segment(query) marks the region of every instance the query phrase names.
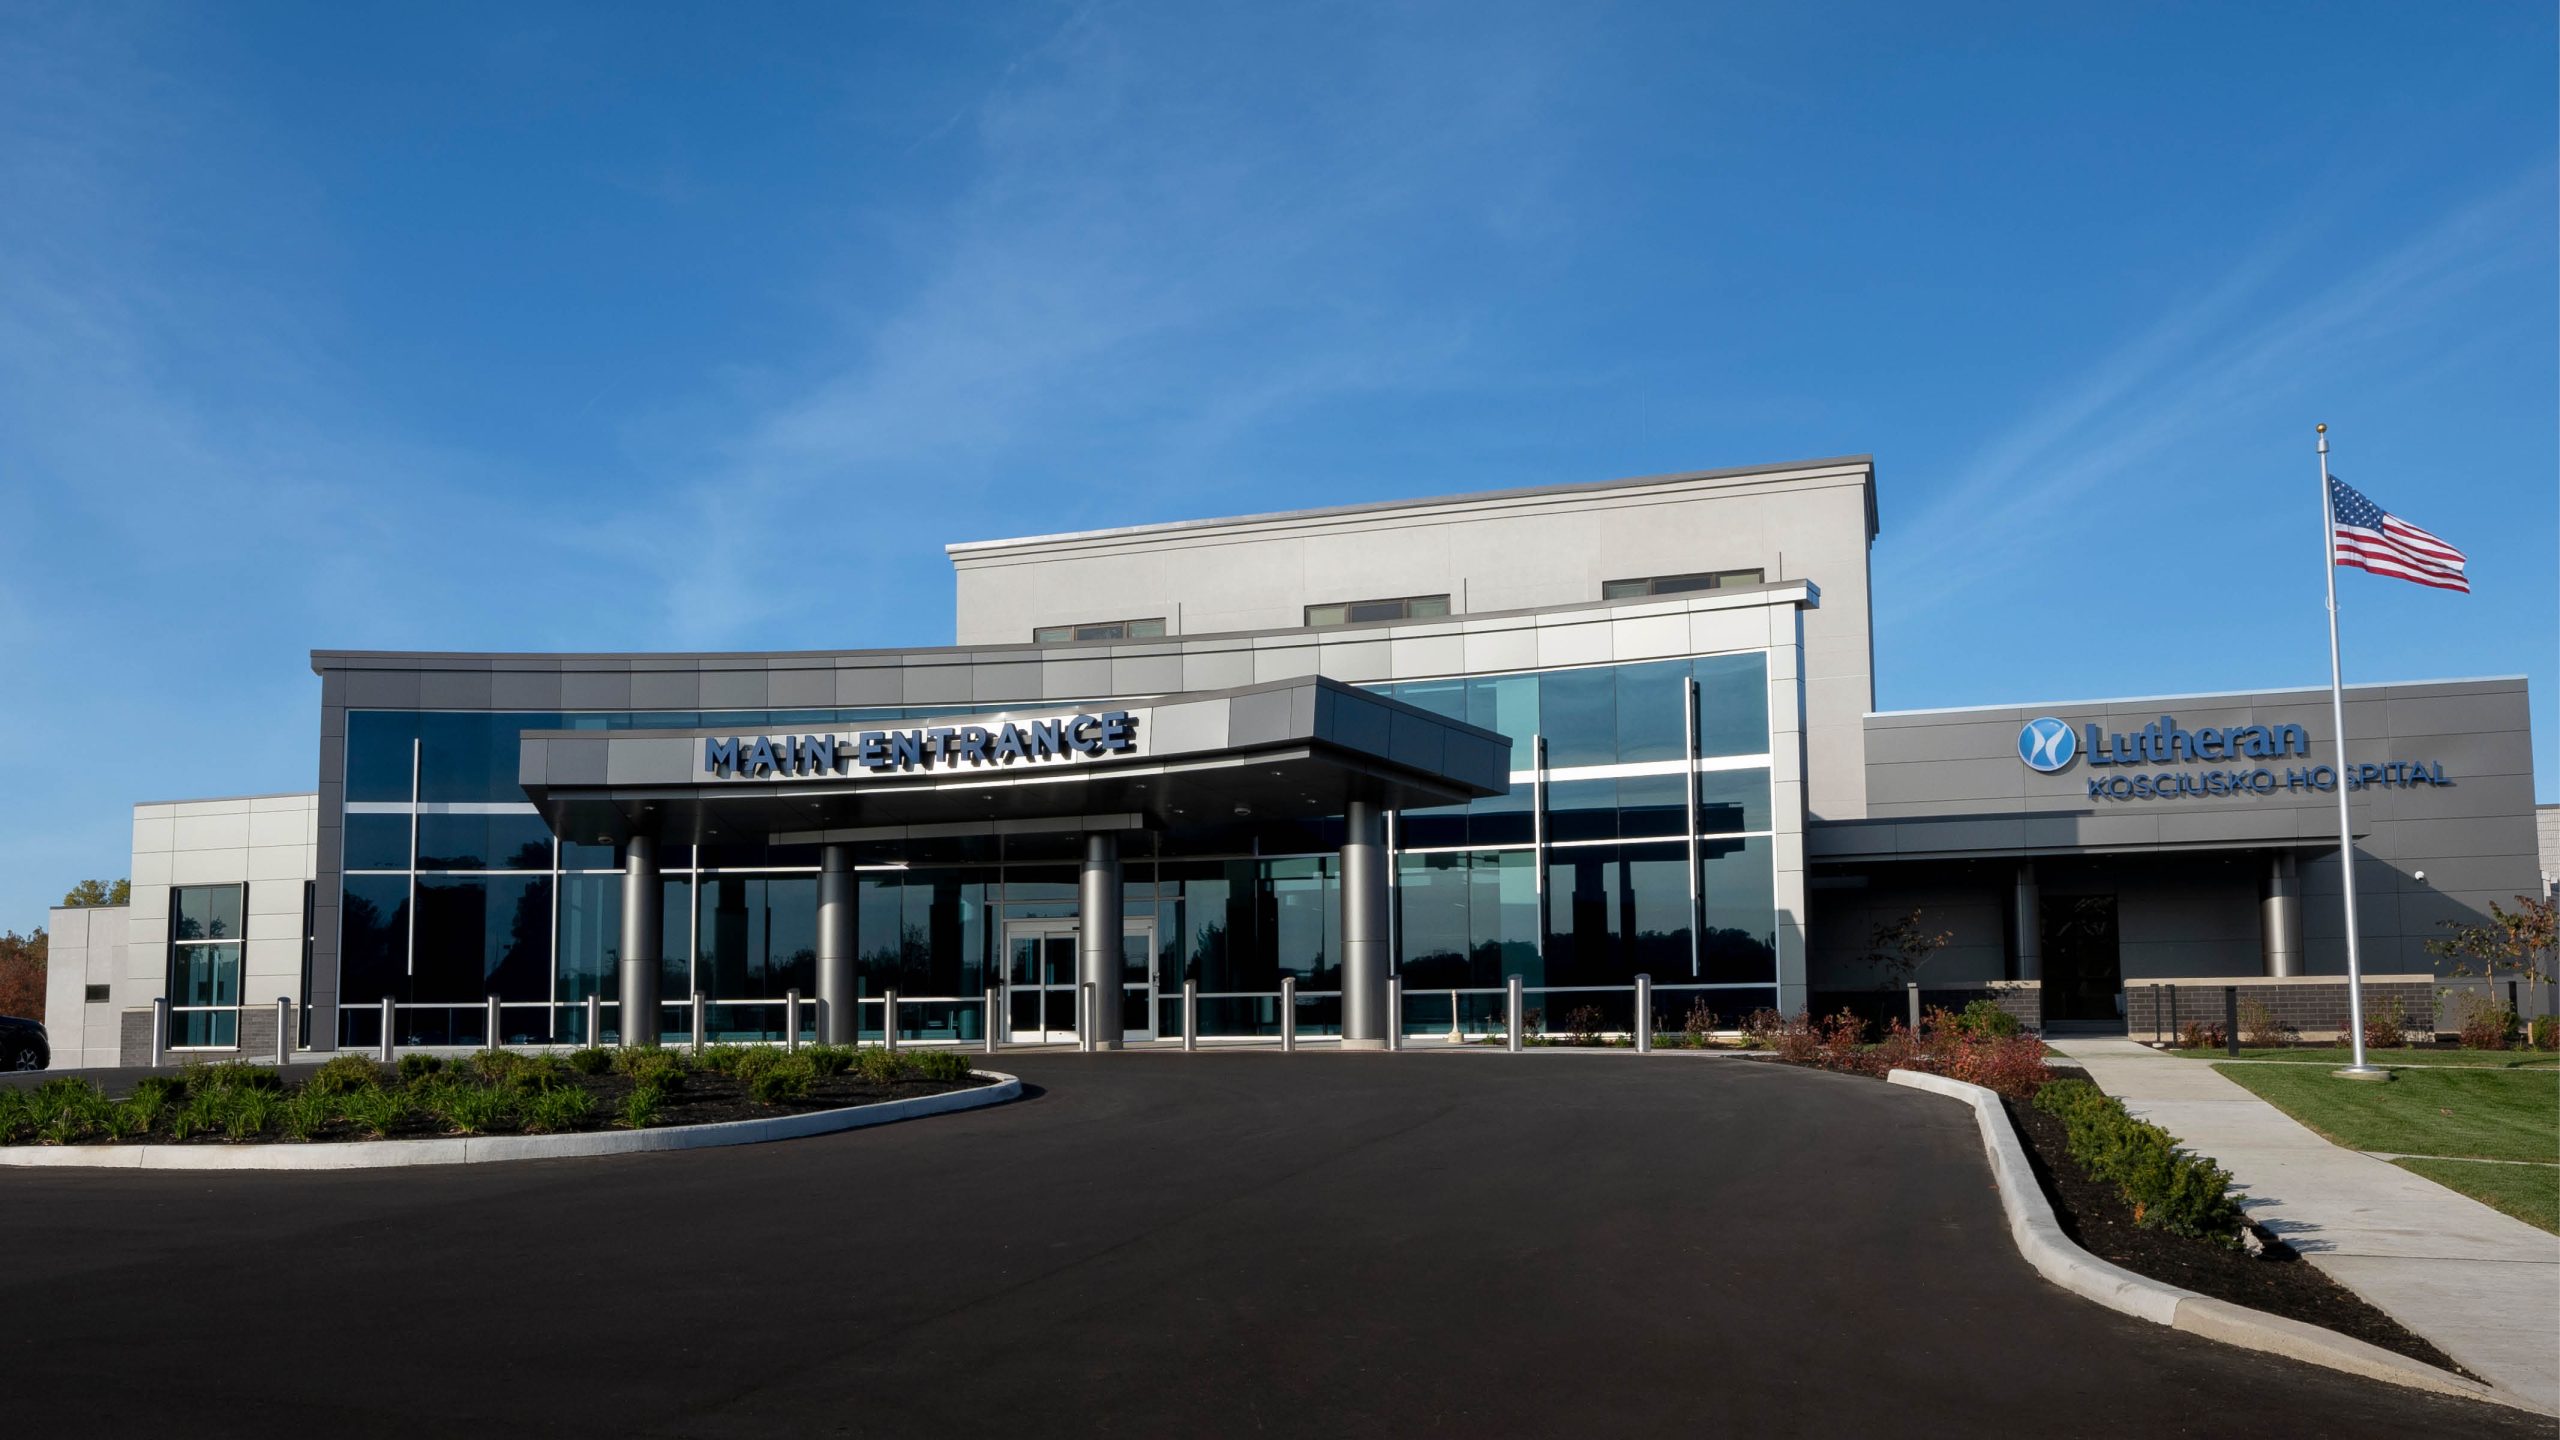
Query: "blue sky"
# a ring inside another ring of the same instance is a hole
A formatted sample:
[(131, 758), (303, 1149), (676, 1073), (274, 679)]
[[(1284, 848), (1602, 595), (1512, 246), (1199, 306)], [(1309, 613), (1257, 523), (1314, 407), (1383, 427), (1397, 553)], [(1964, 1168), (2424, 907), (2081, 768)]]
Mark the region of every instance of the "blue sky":
[(1878, 693), (1884, 708), (2325, 683), (2312, 422), (2330, 422), (2340, 474), (2471, 552), (2472, 597), (2342, 574), (2350, 680), (2530, 673), (2543, 797), (2560, 781), (2556, 648), (2555, 22), (2549, 5), (929, 5), (772, 8), (0, 5), (0, 881), (0, 927), (26, 928), (76, 878), (124, 873), (131, 801), (310, 788), (316, 764), (312, 647), (630, 649), (937, 643), (951, 634), (946, 540), (1865, 452), (1879, 461)]

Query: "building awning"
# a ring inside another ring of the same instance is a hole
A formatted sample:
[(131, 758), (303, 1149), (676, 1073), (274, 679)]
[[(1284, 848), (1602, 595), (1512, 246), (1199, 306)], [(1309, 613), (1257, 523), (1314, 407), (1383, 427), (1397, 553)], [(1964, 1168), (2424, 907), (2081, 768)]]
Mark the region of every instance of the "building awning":
[(721, 730), (556, 730), (521, 734), (519, 780), (526, 794), (563, 840), (606, 845), (640, 832), (675, 841), (762, 839), (791, 844), (1011, 832), (1154, 828), (1338, 816), (1355, 800), (1397, 809), (1456, 803), (1507, 792), (1512, 761), (1507, 737), (1326, 678), (1309, 676), (1231, 689), (1072, 706), (1024, 705), (976, 714), (788, 732)]

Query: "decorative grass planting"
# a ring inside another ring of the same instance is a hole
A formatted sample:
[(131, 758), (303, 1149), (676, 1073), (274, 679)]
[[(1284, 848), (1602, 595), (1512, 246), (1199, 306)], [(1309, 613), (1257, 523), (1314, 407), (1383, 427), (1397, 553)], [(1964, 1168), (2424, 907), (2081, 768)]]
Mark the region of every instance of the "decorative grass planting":
[(728, 1121), (929, 1095), (986, 1083), (971, 1075), (968, 1058), (952, 1051), (814, 1046), (795, 1051), (726, 1045), (693, 1057), (673, 1049), (584, 1050), (564, 1055), (491, 1050), (456, 1058), (411, 1053), (389, 1068), (363, 1055), (343, 1054), (298, 1073), (238, 1062), (190, 1066), (183, 1076), (142, 1076), (127, 1094), (111, 1098), (91, 1080), (64, 1076), (28, 1089), (0, 1089), (0, 1144), (319, 1142), (507, 1134), (545, 1134)]

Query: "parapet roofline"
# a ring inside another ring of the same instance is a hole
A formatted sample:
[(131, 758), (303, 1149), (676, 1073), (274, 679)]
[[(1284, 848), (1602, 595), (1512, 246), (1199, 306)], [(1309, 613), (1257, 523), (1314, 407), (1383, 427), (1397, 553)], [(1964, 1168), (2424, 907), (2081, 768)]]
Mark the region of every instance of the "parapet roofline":
[(1795, 604), (1818, 609), (1821, 603), (1820, 586), (1809, 579), (1789, 579), (1704, 591), (1455, 614), (1445, 617), (1354, 622), (1337, 626), (1189, 633), (1139, 640), (1052, 641), (1000, 644), (785, 651), (584, 652), (433, 652), (312, 649), (308, 656), (315, 675), (337, 668), (460, 668), (535, 672), (579, 665), (599, 669), (702, 669), (701, 662), (731, 662), (731, 669), (761, 664), (771, 668), (826, 668), (840, 661), (968, 663), (989, 659), (1010, 660), (1057, 651), (1097, 654), (1180, 654), (1186, 646), (1260, 641), (1289, 636), (1334, 636), (1365, 631), (1458, 634), (1478, 622), (1532, 619), (1601, 610), (1670, 614), (1761, 605)]
[[(2327, 695), (2330, 686), (2282, 686), (2234, 691), (2163, 694), (2075, 699), (2047, 699), (2031, 701), (1866, 712), (1865, 719), (1972, 714), (2006, 711), (2083, 709), (2190, 702), (2247, 700), (2258, 696)], [(2352, 682), (2343, 687), (2347, 692), (2382, 690), (2424, 686), (2480, 686), (2529, 683), (2529, 676), (2520, 674), (2490, 676), (2411, 679), (2376, 682)]]
[(1871, 542), (1881, 530), (1873, 485), (1873, 455), (1859, 454), (1783, 463), (1668, 473), (1591, 482), (1574, 482), (1232, 516), (1173, 521), (1032, 536), (946, 543), (945, 554), (954, 560), (1018, 548), (1213, 531), (1218, 529), (1329, 519), (1642, 488), (1855, 469), (1866, 472), (1868, 537)]

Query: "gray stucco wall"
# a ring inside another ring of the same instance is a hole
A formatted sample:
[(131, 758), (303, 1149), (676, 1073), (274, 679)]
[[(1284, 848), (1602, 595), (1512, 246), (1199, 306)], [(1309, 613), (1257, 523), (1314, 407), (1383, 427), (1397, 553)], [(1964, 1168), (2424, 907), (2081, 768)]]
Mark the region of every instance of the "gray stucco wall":
[(48, 954), (45, 1022), (55, 1070), (116, 1063), (118, 1054), (117, 1011), (113, 999), (90, 1003), (85, 998), (89, 984), (113, 986), (123, 972), (129, 913), (126, 906), (51, 909), (48, 920)]
[[(2094, 768), (2083, 757), (2058, 775), (2038, 774), (2017, 758), (2019, 727), (2039, 715), (2125, 733), (2172, 713), (2181, 727), (2300, 724), (2310, 732), (2310, 755), (2245, 763), (2283, 769), (2336, 762), (2326, 690), (2298, 690), (1885, 714), (1869, 717), (1870, 820), (1815, 828), (1807, 840), (1821, 874), (1864, 874), (1877, 898), (1933, 884), (1897, 877), (1897, 866), (1930, 857), (2065, 857), (2096, 850), (2126, 857), (2099, 870), (2106, 889), (2118, 895), (2122, 965), (2127, 978), (2256, 973), (2261, 965), (2255, 902), (2269, 849), (2291, 848), (2300, 854), (2304, 943), (2311, 973), (2344, 973), (2345, 953), (2334, 792), (2310, 790), (2205, 799), (2091, 800), (2090, 776), (2237, 768), (2242, 762), (2178, 761)], [(2355, 762), (2416, 761), (2442, 765), (2447, 787), (2368, 788), (2349, 797), (2360, 855), (2357, 873), (2363, 962), (2369, 973), (2438, 971), (2425, 943), (2445, 934), (2444, 922), (2484, 919), (2487, 903), (2540, 892), (2525, 681), (2505, 679), (2349, 688), (2350, 755)], [(1865, 946), (1846, 913), (1819, 916), (1813, 944), (1821, 984), (1827, 959)], [(1988, 868), (1974, 907), (2001, 916), (2015, 860)], [(1964, 947), (1978, 961), (1991, 941), (1977, 920), (1959, 926)], [(2063, 884), (2095, 893), (2083, 860)], [(2238, 861), (2186, 854), (2196, 850), (2238, 852)]]
[(1863, 718), (1873, 705), (1868, 559), (1876, 518), (1872, 461), (1846, 459), (949, 546), (957, 580), (957, 640), (965, 646), (1029, 641), (1035, 626), (1162, 616), (1172, 634), (1280, 630), (1301, 626), (1308, 604), (1445, 593), (1456, 612), (1475, 613), (1575, 605), (1598, 600), (1606, 580), (1758, 567), (1772, 580), (1809, 580), (1822, 590), (1823, 606), (1804, 617), (1802, 686), (1809, 764), (1808, 807), (1818, 817), (1853, 818), (1864, 813)]

